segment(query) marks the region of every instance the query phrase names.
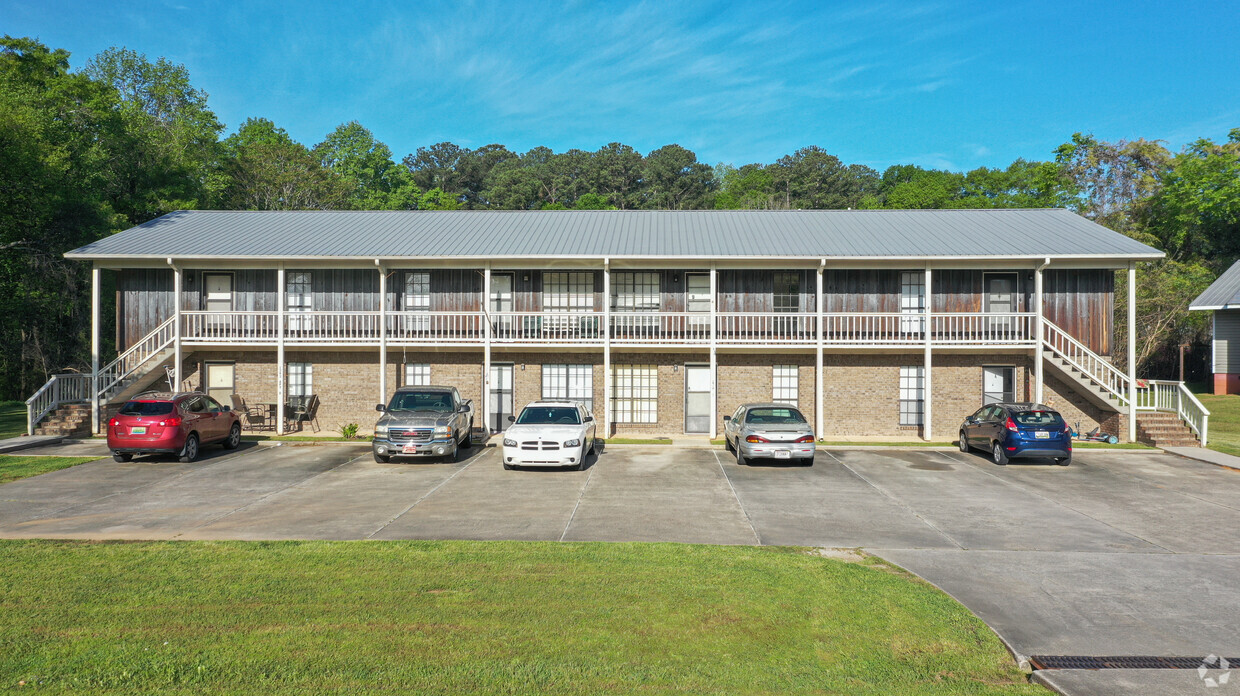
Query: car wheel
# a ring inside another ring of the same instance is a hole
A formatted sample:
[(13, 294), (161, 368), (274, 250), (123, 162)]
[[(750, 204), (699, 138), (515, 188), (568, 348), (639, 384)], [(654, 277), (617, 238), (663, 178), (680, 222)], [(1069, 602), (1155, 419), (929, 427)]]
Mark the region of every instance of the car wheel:
[(187, 437), (179, 458), (180, 462), (187, 463), (192, 462), (197, 459), (199, 452), (199, 439), (197, 433), (190, 433)]
[(241, 434), (241, 428), (239, 423), (234, 423), (231, 428), (228, 436), (223, 443), (223, 447), (226, 449), (235, 449), (239, 446)]
[(1056, 463), (1061, 466), (1069, 466), (1072, 460), (1072, 456), (1070, 455), (1067, 457), (1056, 458)]
[(583, 471), (586, 469), (587, 461), (588, 449), (584, 443), (581, 448), (576, 470)]
[(373, 455), (375, 462), (382, 463), (387, 463), (391, 460), (389, 455), (382, 455), (375, 453)]
[(463, 437), (458, 442), (458, 449), (469, 449), (472, 444), (472, 426), (468, 429), (467, 429)]
[(735, 447), (734, 450), (735, 450), (736, 460), (737, 464), (741, 466), (745, 466), (749, 464), (749, 460), (745, 457), (739, 447)]
[(592, 455), (598, 455), (598, 442), (597, 437), (592, 437), (590, 441), (590, 448), (589, 453)]
[(121, 463), (130, 462), (133, 458), (133, 454), (127, 453), (115, 453), (111, 456), (115, 462)]
[(1008, 464), (1009, 459), (1001, 443), (995, 442), (992, 449), (992, 458), (995, 464), (1002, 466)]
[(963, 453), (969, 453), (971, 449), (964, 431), (959, 432), (959, 450)]

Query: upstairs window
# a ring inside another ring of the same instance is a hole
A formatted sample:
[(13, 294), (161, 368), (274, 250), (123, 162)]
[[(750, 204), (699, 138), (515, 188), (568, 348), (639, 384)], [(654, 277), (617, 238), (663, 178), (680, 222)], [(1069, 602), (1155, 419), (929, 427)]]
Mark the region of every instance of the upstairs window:
[(612, 276), (612, 309), (621, 312), (657, 312), (660, 308), (660, 297), (659, 276), (658, 272), (614, 272)]
[(801, 278), (798, 272), (775, 272), (773, 276), (773, 311), (779, 313), (795, 313), (801, 311)]
[(590, 272), (545, 272), (543, 276), (543, 311), (554, 312), (592, 312), (594, 305), (594, 274)]

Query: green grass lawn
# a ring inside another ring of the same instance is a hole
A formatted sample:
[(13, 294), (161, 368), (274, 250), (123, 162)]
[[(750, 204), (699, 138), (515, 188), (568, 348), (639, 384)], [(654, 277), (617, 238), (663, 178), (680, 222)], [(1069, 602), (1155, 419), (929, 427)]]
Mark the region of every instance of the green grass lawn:
[(1198, 392), (1197, 397), (1210, 412), (1207, 435), (1207, 448), (1240, 457), (1240, 395), (1216, 395)]
[(573, 544), (508, 542), (163, 542), (117, 543), (0, 541), (0, 689), (17, 690), (21, 680), (43, 692), (176, 694), (427, 693), (553, 694), (640, 693), (1043, 694), (1023, 677), (989, 629), (946, 595), (881, 563), (853, 564), (817, 557), (797, 549), (650, 544)]
[(16, 437), (26, 434), (27, 424), (27, 407), (23, 401), (0, 401), (0, 439)]
[[(41, 456), (0, 455), (0, 484), (73, 466), (98, 459), (97, 457), (63, 457)], [(4, 560), (0, 558), (0, 565)]]

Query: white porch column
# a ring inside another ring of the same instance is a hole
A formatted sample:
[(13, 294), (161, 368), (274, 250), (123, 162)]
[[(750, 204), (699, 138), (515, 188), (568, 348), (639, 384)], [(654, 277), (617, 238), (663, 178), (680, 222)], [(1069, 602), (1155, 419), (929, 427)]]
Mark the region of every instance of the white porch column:
[(379, 398), (377, 403), (387, 403), (386, 367), (387, 363), (387, 291), (387, 275), (386, 268), (381, 265), (379, 259), (374, 259), (379, 275), (379, 348), (380, 352), (379, 361), (379, 378), (378, 382)]
[(815, 433), (818, 439), (824, 439), (824, 429), (825, 421), (824, 416), (825, 386), (823, 381), (824, 361), (824, 348), (823, 344), (824, 336), (824, 279), (825, 259), (821, 259), (816, 275), (816, 347), (815, 380)]
[[(100, 324), (101, 270), (97, 265), (93, 265), (91, 275), (91, 351), (92, 361), (91, 384), (91, 423), (92, 433), (99, 433), (101, 425), (99, 390), (100, 344)], [(34, 424), (29, 424), (32, 431)]]
[(932, 389), (932, 355), (931, 338), (932, 330), (931, 317), (933, 290), (932, 285), (932, 272), (928, 263), (925, 269), (925, 316), (924, 376), (923, 387), (924, 391), (923, 412), (923, 438), (928, 441), (933, 438), (932, 429), (933, 406)]
[(1128, 267), (1127, 284), (1128, 305), (1127, 310), (1127, 334), (1128, 380), (1129, 384), (1128, 395), (1129, 406), (1128, 431), (1128, 442), (1136, 442), (1137, 389), (1136, 350), (1136, 275), (1135, 262), (1130, 262)]
[(1034, 360), (1035, 383), (1034, 400), (1037, 403), (1044, 403), (1044, 356), (1043, 352), (1044, 330), (1043, 279), (1043, 270), (1049, 263), (1051, 259), (1047, 258), (1043, 263), (1035, 268), (1035, 278), (1034, 309), (1035, 313)]
[(285, 267), (281, 262), (277, 271), (277, 292), (278, 298), (277, 331), (276, 400), (276, 430), (278, 435), (283, 435), (285, 431), (285, 397), (286, 387), (285, 344), (287, 301)]
[(714, 439), (717, 435), (718, 385), (717, 374), (717, 342), (718, 328), (717, 305), (717, 271), (716, 264), (712, 262), (710, 270), (710, 302), (711, 322), (710, 345), (710, 383), (711, 387), (710, 430), (710, 438)]
[(167, 260), (173, 269), (174, 289), (173, 293), (174, 313), (174, 368), (173, 372), (175, 384), (171, 386), (173, 392), (180, 391), (183, 380), (182, 369), (183, 358), (182, 335), (183, 330), (182, 323), (182, 297), (183, 277), (182, 270), (179, 266), (173, 265), (171, 257)]
[(604, 313), (603, 332), (604, 343), (603, 350), (604, 391), (603, 406), (603, 430), (605, 438), (610, 438), (612, 421), (611, 406), (612, 381), (611, 366), (611, 338), (610, 309), (611, 297), (610, 258), (604, 258), (603, 267), (603, 295), (602, 304)]
[(492, 319), (490, 315), (491, 307), (491, 262), (487, 260), (483, 272), (483, 296), (482, 300), (484, 339), (484, 353), (481, 402), (482, 406), (482, 419), (488, 436), (493, 432), (488, 421), (491, 412), (490, 401), (491, 359)]

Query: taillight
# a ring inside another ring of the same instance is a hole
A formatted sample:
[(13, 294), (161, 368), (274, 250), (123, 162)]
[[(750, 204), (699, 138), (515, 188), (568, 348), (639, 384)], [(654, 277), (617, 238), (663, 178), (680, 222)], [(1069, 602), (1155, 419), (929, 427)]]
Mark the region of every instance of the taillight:
[(1005, 426), (1008, 430), (1014, 432), (1018, 432), (1018, 428), (1017, 426), (1011, 417), (1008, 417), (1006, 421)]
[(120, 422), (118, 418), (112, 418), (109, 422), (109, 426), (114, 427), (118, 426)]
[(755, 435), (750, 435), (746, 437), (746, 442), (751, 443), (769, 443), (771, 440)]
[(814, 442), (813, 436), (804, 436), (793, 441), (796, 443), (810, 443)]
[(159, 421), (158, 425), (166, 427), (179, 427), (182, 423), (182, 419), (179, 417), (172, 417), (167, 419)]

